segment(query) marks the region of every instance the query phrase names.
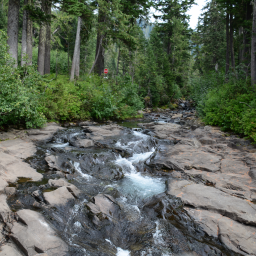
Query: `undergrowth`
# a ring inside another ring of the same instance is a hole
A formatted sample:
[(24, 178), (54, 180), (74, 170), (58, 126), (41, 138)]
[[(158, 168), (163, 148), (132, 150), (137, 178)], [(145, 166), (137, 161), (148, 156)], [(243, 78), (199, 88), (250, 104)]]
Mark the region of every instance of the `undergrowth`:
[(245, 79), (239, 79), (231, 76), (227, 78), (223, 73), (216, 74), (215, 72), (206, 76), (194, 79), (192, 86), (194, 90), (193, 91), (192, 98), (197, 102), (197, 110), (205, 124), (221, 126), (223, 130), (231, 130), (237, 133), (242, 134), (251, 139), (256, 141), (256, 97), (255, 89), (250, 85), (250, 81), (245, 82)]

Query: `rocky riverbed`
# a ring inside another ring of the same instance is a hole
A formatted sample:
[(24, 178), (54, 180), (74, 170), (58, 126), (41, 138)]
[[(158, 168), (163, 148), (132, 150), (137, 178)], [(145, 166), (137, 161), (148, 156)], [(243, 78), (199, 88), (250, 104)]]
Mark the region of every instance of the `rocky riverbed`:
[(256, 150), (248, 141), (223, 133), (217, 127), (201, 126), (196, 120), (194, 111), (184, 109), (177, 111), (166, 111), (162, 113), (145, 113), (145, 118), (139, 121), (107, 124), (100, 125), (92, 122), (83, 122), (76, 126), (62, 127), (52, 123), (43, 128), (24, 131), (13, 130), (7, 133), (0, 134), (0, 138), (5, 141), (0, 142), (0, 208), (1, 248), (0, 255), (44, 255), (129, 256), (208, 255), (256, 255)]

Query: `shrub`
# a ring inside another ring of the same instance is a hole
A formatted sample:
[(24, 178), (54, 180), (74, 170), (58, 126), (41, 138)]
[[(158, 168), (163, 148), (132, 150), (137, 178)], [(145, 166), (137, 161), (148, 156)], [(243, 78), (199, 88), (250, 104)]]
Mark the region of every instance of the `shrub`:
[(206, 96), (204, 106), (204, 115), (203, 119), (205, 123), (212, 125), (216, 125), (220, 126), (225, 130), (232, 130), (238, 133), (246, 135), (251, 138), (255, 140), (256, 138), (255, 134), (256, 130), (256, 119), (255, 115), (256, 109), (255, 94), (252, 90), (251, 87), (242, 80), (236, 82), (236, 84), (228, 83), (223, 85), (217, 89), (210, 90)]
[[(63, 120), (84, 119), (92, 117), (98, 119), (124, 119), (137, 116), (137, 110), (144, 108), (142, 101), (138, 95), (138, 85), (131, 83), (130, 77), (126, 77), (116, 85), (115, 82), (94, 75), (82, 78), (74, 83), (69, 81), (68, 77), (63, 75), (59, 75), (57, 80), (51, 80), (45, 90), (42, 110), (48, 119), (59, 119)], [(49, 75), (48, 79), (52, 77)]]
[(14, 62), (8, 53), (7, 38), (6, 33), (0, 30), (0, 81), (1, 86), (0, 89), (0, 125), (7, 124), (25, 125), (27, 128), (38, 127), (42, 126), (46, 121), (44, 115), (39, 111), (40, 107), (40, 92), (38, 91), (37, 84), (39, 87), (39, 81), (41, 82), (39, 74), (35, 71), (33, 67), (27, 67), (26, 70), (22, 69), (15, 69), (13, 66)]

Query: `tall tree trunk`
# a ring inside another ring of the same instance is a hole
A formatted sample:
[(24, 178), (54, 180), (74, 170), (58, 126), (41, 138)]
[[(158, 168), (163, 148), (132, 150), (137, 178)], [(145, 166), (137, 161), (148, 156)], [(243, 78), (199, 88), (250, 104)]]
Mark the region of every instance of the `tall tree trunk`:
[(70, 57), (69, 54), (70, 56), (69, 51), (70, 46), (69, 37), (68, 38), (68, 48), (67, 52), (68, 58), (68, 72), (70, 75), (70, 64), (69, 57)]
[(58, 58), (57, 60), (58, 54), (58, 50), (56, 50), (56, 54), (55, 58), (56, 56), (55, 69), (55, 79), (57, 79), (58, 71)]
[[(50, 61), (51, 43), (51, 22), (48, 22), (46, 25), (46, 34), (45, 49), (45, 53), (44, 68), (44, 72), (45, 74), (49, 74), (50, 72)], [(51, 1), (47, 0), (49, 1), (46, 1), (46, 14), (50, 16), (51, 14)]]
[[(96, 57), (92, 67), (90, 71), (89, 72), (89, 76), (91, 73), (94, 69), (98, 59), (100, 52), (101, 47), (98, 47), (98, 51), (96, 53)], [(102, 43), (102, 41), (104, 36), (101, 36), (99, 44), (100, 46)]]
[[(239, 43), (239, 47), (238, 62), (239, 64), (242, 63), (242, 58), (243, 48), (241, 47), (243, 47), (242, 43), (243, 42)], [(241, 25), (239, 28), (239, 38), (242, 38), (243, 32), (243, 28)]]
[[(26, 52), (28, 56), (28, 63), (26, 64), (31, 65), (32, 65), (32, 55), (33, 43), (32, 39), (33, 33), (33, 23), (30, 17), (30, 15), (28, 11), (27, 14), (27, 29), (26, 33), (27, 31), (26, 38)], [(32, 0), (28, 0), (28, 4), (30, 5), (32, 4)]]
[(254, 0), (253, 3), (253, 15), (252, 32), (251, 50), (251, 83), (254, 88), (255, 88), (256, 80), (256, 0)]
[[(23, 12), (23, 17), (22, 34), (22, 39), (21, 56), (21, 66), (25, 65), (26, 63), (25, 56), (26, 58), (27, 39), (26, 41), (27, 31), (27, 10), (24, 9)], [(24, 0), (24, 8), (27, 4), (27, 0)]]
[(85, 49), (84, 63), (84, 73), (86, 73), (86, 68), (87, 68), (86, 64), (87, 56), (87, 49)]
[(78, 21), (77, 28), (75, 44), (73, 57), (71, 71), (70, 77), (70, 81), (73, 81), (74, 80), (75, 72), (76, 63), (79, 51), (80, 32), (81, 30), (81, 17), (78, 17)]
[(231, 60), (231, 64), (234, 71), (235, 67), (235, 62), (234, 51), (233, 36), (234, 29), (233, 28), (233, 14), (230, 13), (230, 50)]
[(76, 77), (78, 78), (80, 74), (80, 49), (81, 35), (79, 39), (78, 53), (76, 61), (75, 74)]
[[(95, 60), (96, 62), (94, 68), (94, 72), (98, 74), (100, 76), (104, 71), (104, 49), (102, 45), (104, 44), (102, 42), (104, 37), (102, 34), (102, 32), (98, 31), (97, 36), (96, 52), (95, 56)], [(105, 22), (105, 17), (101, 10), (99, 8), (98, 22), (101, 23)]]
[(120, 47), (119, 45), (118, 52), (118, 56), (117, 63), (116, 74), (117, 76), (119, 72), (119, 68), (120, 56)]
[(229, 14), (227, 9), (226, 20), (226, 74), (227, 74), (229, 70), (230, 59), (230, 55), (229, 48), (230, 50), (229, 43), (230, 36), (229, 33)]
[[(251, 28), (248, 28), (246, 25), (243, 29), (243, 40), (242, 61), (245, 65), (245, 70), (246, 74), (248, 74), (251, 58), (250, 49), (251, 49), (250, 45), (251, 31), (250, 33)], [(250, 1), (247, 1), (244, 6), (244, 12), (245, 14), (244, 18), (246, 21), (251, 21), (252, 19), (252, 15), (253, 11), (252, 7), (253, 7), (250, 3)], [(250, 22), (246, 22), (248, 23)]]
[(20, 0), (9, 0), (8, 12), (8, 16), (7, 33), (8, 37), (7, 42), (9, 46), (9, 52), (15, 62), (14, 67), (17, 67), (18, 65), (18, 26), (19, 16)]
[(102, 45), (102, 40), (103, 36), (100, 34), (102, 33), (98, 33), (97, 35), (97, 39), (96, 52), (95, 58), (96, 64), (95, 62), (94, 72), (98, 74), (100, 76), (104, 71), (104, 49)]
[(123, 71), (123, 77), (125, 74), (125, 58), (123, 58), (123, 67), (122, 65)]
[[(46, 26), (45, 22), (42, 22), (40, 28), (39, 38), (38, 53), (38, 72), (42, 75), (44, 75), (45, 63), (45, 54), (46, 36)], [(45, 10), (46, 0), (42, 0), (41, 7), (43, 12), (45, 12)]]

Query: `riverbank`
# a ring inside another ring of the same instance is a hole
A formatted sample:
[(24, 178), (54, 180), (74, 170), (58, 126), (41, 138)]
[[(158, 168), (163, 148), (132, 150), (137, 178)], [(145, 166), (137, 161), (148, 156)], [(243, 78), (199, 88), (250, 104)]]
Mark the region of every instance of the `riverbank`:
[(0, 255), (34, 255), (38, 254), (55, 255), (135, 255), (177, 255), (182, 253), (197, 255), (242, 255), (255, 254), (256, 195), (255, 172), (256, 160), (255, 147), (248, 142), (235, 136), (229, 136), (216, 127), (202, 126), (195, 117), (195, 111), (185, 110), (167, 111), (160, 113), (145, 113), (145, 119), (132, 123), (134, 129), (126, 128), (127, 123), (101, 125), (91, 122), (80, 123), (81, 126), (71, 126), (64, 128), (50, 122), (45, 129), (33, 129), (26, 132), (18, 130), (3, 134), (8, 140), (0, 142), (1, 186), (1, 239), (2, 243)]

